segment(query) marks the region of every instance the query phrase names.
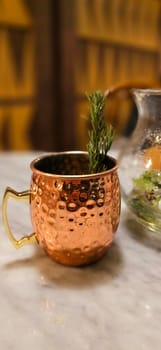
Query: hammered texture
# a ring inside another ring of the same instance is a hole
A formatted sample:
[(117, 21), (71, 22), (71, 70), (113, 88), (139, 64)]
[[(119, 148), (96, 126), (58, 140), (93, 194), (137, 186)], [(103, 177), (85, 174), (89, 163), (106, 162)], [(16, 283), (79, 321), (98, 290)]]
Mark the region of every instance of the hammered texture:
[(97, 178), (86, 178), (85, 180), (80, 177), (76, 179), (70, 178), (65, 179), (54, 175), (49, 176), (33, 173), (31, 184), (31, 195), (30, 200), (32, 221), (37, 237), (39, 243), (51, 258), (63, 264), (76, 266), (87, 264), (97, 260), (106, 252), (107, 248), (112, 241), (119, 222), (120, 212), (120, 189), (118, 177), (116, 168), (115, 170), (105, 173), (103, 177), (99, 175)]

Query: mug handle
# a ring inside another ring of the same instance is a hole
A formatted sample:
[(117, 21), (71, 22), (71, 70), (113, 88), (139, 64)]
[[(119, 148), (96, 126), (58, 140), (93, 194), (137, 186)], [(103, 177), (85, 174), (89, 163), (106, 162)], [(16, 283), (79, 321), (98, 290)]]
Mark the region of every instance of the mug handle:
[(7, 209), (8, 199), (11, 198), (12, 198), (18, 201), (28, 201), (29, 203), (30, 190), (27, 190), (22, 192), (18, 192), (13, 189), (9, 187), (7, 187), (4, 194), (3, 198), (2, 207), (2, 215), (5, 228), (9, 238), (13, 244), (16, 248), (19, 248), (26, 244), (31, 244), (37, 242), (36, 235), (35, 233), (30, 234), (29, 236), (25, 236), (21, 238), (18, 240), (16, 240), (10, 228), (9, 221), (8, 223)]

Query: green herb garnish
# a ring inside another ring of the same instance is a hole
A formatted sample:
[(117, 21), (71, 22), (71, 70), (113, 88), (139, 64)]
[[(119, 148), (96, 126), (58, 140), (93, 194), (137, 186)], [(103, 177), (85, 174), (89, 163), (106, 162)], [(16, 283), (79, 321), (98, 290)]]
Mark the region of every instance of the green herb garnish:
[(161, 188), (161, 173), (153, 170), (146, 170), (142, 175), (137, 178), (133, 179), (133, 182), (136, 188), (141, 189), (139, 190), (152, 191), (153, 189), (160, 188)]
[(91, 129), (89, 132), (89, 142), (87, 146), (89, 158), (89, 170), (91, 173), (95, 173), (107, 170), (108, 169), (107, 160), (107, 154), (112, 144), (114, 137), (114, 128), (110, 125), (108, 129), (106, 122), (104, 118), (105, 96), (101, 91), (96, 91), (96, 92), (89, 94), (87, 97), (90, 103), (90, 113)]
[(137, 216), (148, 222), (153, 225), (157, 223), (160, 219), (161, 201), (161, 172), (160, 172), (153, 170), (147, 170), (142, 174), (138, 177), (133, 179), (134, 186), (133, 189), (129, 195), (128, 200), (128, 205), (130, 206)]

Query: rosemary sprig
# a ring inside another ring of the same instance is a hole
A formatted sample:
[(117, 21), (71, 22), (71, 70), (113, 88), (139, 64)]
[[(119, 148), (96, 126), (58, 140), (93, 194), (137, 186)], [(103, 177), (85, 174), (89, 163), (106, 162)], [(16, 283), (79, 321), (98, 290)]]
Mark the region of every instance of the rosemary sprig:
[(105, 99), (105, 95), (101, 91), (97, 91), (87, 95), (87, 97), (90, 103), (90, 113), (91, 129), (89, 132), (89, 142), (87, 146), (88, 153), (89, 159), (89, 171), (92, 173), (100, 172), (108, 169), (107, 159), (106, 156), (112, 144), (114, 137), (114, 128), (110, 125), (108, 129), (104, 117)]

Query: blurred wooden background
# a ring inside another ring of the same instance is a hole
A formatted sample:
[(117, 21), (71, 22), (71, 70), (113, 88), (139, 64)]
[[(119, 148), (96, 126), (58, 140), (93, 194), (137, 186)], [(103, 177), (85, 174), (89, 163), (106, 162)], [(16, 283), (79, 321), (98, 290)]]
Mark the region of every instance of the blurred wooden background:
[[(97, 89), (105, 90), (119, 84), (134, 86), (151, 87), (160, 86), (160, 36), (160, 0), (37, 0), (0, 0), (0, 146), (0, 150), (13, 149), (19, 150), (38, 149), (45, 150), (84, 149), (87, 142), (88, 118), (88, 104), (85, 94)], [(130, 115), (131, 101), (128, 96), (114, 94), (110, 97), (107, 103), (106, 114), (107, 122), (112, 122), (118, 133), (124, 133)]]
[(32, 147), (30, 138), (27, 137), (28, 129), (30, 125), (34, 111), (35, 81), (34, 56), (34, 45), (33, 23), (30, 14), (24, 6), (23, 2), (19, 0), (17, 1), (4, 0), (0, 2), (0, 149), (27, 149)]
[[(129, 85), (134, 87), (159, 86), (160, 84), (159, 67), (160, 33), (160, 1), (156, 0), (113, 0), (109, 1), (103, 0), (76, 0), (76, 32), (78, 51), (77, 59), (75, 63), (77, 111), (77, 133), (82, 147), (86, 142), (87, 136), (86, 132), (87, 126), (87, 120), (82, 116), (86, 114), (87, 106), (84, 96), (85, 91), (89, 92), (99, 88), (103, 90), (116, 85)], [(123, 133), (130, 114), (131, 102), (131, 98), (114, 94), (107, 102), (107, 111), (106, 113), (107, 121), (112, 122), (116, 128), (118, 133)]]

